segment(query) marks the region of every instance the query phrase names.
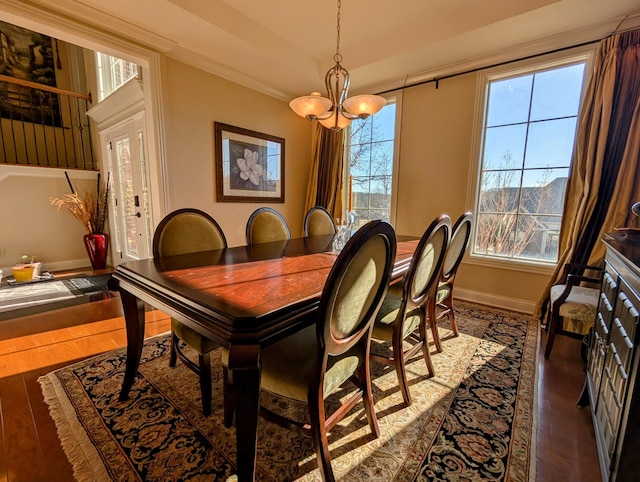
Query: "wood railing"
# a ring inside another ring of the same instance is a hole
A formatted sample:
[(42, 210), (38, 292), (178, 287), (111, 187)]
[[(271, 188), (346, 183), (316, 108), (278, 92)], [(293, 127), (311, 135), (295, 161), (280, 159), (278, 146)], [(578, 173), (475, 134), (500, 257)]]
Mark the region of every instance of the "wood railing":
[(0, 165), (4, 164), (55, 167), (74, 169), (97, 170), (92, 148), (89, 119), (86, 112), (91, 102), (91, 96), (7, 76), (0, 74)]

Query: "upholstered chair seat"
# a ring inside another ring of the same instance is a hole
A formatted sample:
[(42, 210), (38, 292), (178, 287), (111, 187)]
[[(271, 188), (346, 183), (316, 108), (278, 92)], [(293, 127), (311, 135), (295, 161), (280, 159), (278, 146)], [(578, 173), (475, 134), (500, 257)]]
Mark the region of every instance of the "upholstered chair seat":
[[(560, 307), (559, 316), (563, 318), (563, 330), (579, 334), (587, 334), (595, 319), (599, 295), (599, 289), (585, 287), (575, 286), (571, 290), (568, 296)], [(564, 292), (565, 286), (561, 285), (556, 285), (551, 288), (550, 297), (552, 303), (556, 301)]]
[(440, 282), (439, 281), (438, 286), (436, 298), (437, 303), (442, 303), (443, 301), (451, 296), (452, 288), (449, 284)]
[[(310, 377), (313, 375), (319, 350), (315, 325), (306, 328), (274, 344), (263, 351), (262, 362), (261, 389), (288, 398), (306, 403), (308, 395)], [(339, 356), (329, 358), (324, 380), (323, 394), (325, 398), (352, 376), (364, 361), (365, 352), (357, 344), (352, 350)], [(228, 350), (223, 348), (222, 359), (224, 366), (228, 365)], [(295, 366), (295, 370), (290, 369)]]
[(561, 334), (579, 338), (588, 333), (590, 329), (594, 325), (599, 298), (601, 279), (591, 276), (585, 276), (585, 272), (602, 273), (600, 267), (566, 263), (560, 278), (549, 290), (550, 304), (547, 325), (547, 339), (545, 347), (545, 358), (549, 357), (553, 347), (556, 335)]
[[(379, 311), (373, 330), (372, 337), (376, 339), (391, 341), (393, 336), (393, 328), (394, 322), (399, 315), (400, 310), (402, 306), (402, 295), (401, 290), (396, 289), (392, 290), (390, 288)], [(405, 315), (402, 331), (402, 338), (404, 339), (418, 327), (421, 321), (420, 312), (410, 312)]]
[(219, 347), (218, 343), (203, 336), (194, 330), (172, 318), (171, 321), (171, 328), (173, 333), (181, 340), (196, 351), (200, 355), (206, 354)]

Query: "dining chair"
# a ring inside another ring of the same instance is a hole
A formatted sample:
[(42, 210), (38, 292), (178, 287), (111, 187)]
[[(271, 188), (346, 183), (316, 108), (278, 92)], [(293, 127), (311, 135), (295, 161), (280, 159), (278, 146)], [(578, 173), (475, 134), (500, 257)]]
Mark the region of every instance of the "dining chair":
[[(167, 215), (159, 224), (154, 232), (153, 245), (153, 258), (157, 259), (171, 256), (227, 248), (227, 243), (224, 233), (216, 221), (208, 214), (197, 209), (187, 208), (177, 210)], [(203, 413), (209, 416), (211, 412), (211, 375), (210, 352), (219, 346), (216, 342), (204, 336), (172, 317), (171, 329), (170, 367), (174, 367), (178, 358), (191, 370), (199, 376), (201, 392)], [(198, 353), (198, 361), (197, 365), (182, 352), (179, 345), (180, 339)]]
[[(412, 402), (406, 374), (405, 362), (421, 349), (430, 376), (434, 375), (428, 339), (428, 325), (433, 323), (435, 312), (435, 294), (449, 238), (451, 226), (449, 216), (441, 215), (432, 222), (423, 234), (418, 244), (402, 283), (395, 283), (389, 288), (375, 321), (371, 339), (390, 343), (392, 352), (390, 356), (371, 354), (371, 360), (396, 367), (395, 368), (404, 402), (408, 407)], [(411, 347), (403, 349), (406, 341)]]
[(290, 240), (291, 236), (290, 231), (286, 221), (280, 213), (274, 209), (269, 207), (261, 207), (254, 211), (248, 219), (246, 227), (246, 241), (248, 245), (269, 242)]
[[(377, 438), (379, 431), (372, 397), (369, 364), (370, 337), (372, 325), (388, 286), (395, 258), (396, 238), (392, 225), (378, 219), (368, 223), (353, 235), (338, 256), (326, 280), (319, 302), (319, 307), (312, 315), (312, 324), (264, 349), (261, 355), (261, 390), (308, 404), (309, 423), (292, 420), (261, 405), (260, 414), (263, 418), (281, 426), (312, 437), (322, 478), (326, 481), (334, 481), (327, 434), (362, 398), (371, 433)], [(228, 351), (223, 348), (223, 360), (224, 378), (227, 389), (225, 393), (225, 424), (230, 427), (233, 417), (233, 400), (237, 393), (233, 385), (233, 374), (228, 369)], [(357, 390), (331, 414), (325, 414), (325, 399), (349, 380), (356, 385)]]
[(565, 263), (562, 274), (558, 281), (551, 287), (547, 325), (547, 337), (544, 356), (549, 358), (557, 334), (580, 338), (584, 337), (595, 322), (600, 292), (601, 278), (593, 276), (586, 276), (585, 272), (602, 273), (602, 267), (570, 263)]
[(432, 325), (436, 342), (436, 348), (438, 352), (442, 352), (441, 342), (437, 328), (437, 323), (446, 316), (449, 320), (454, 337), (459, 336), (453, 305), (453, 293), (455, 277), (459, 266), (465, 254), (470, 239), (472, 222), (473, 216), (471, 212), (466, 212), (458, 218), (453, 226), (450, 240), (445, 257), (436, 296), (436, 304), (441, 309)]
[(304, 221), (304, 227), (305, 237), (313, 236), (332, 235), (336, 233), (336, 227), (333, 219), (331, 215), (327, 210), (327, 209), (321, 206), (314, 206), (306, 213)]

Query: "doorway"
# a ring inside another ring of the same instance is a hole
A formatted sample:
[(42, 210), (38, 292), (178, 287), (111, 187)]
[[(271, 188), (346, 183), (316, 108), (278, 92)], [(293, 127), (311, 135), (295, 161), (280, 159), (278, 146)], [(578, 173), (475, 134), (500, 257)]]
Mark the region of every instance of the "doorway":
[(110, 221), (112, 265), (116, 266), (123, 262), (150, 257), (152, 236), (151, 212), (149, 199), (148, 172), (146, 158), (144, 119), (144, 111), (140, 111), (128, 120), (116, 126), (104, 130), (99, 134), (105, 151), (106, 169), (111, 178), (110, 205), (109, 217)]

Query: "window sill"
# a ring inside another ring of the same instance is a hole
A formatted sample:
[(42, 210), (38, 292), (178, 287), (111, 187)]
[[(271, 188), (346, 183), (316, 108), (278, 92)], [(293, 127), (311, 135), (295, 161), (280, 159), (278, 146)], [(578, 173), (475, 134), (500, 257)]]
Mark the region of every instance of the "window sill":
[(540, 262), (524, 260), (504, 259), (499, 259), (486, 256), (476, 255), (469, 255), (464, 260), (465, 264), (481, 266), (506, 270), (530, 273), (544, 275), (548, 276), (552, 274), (555, 269), (556, 264), (552, 262)]

